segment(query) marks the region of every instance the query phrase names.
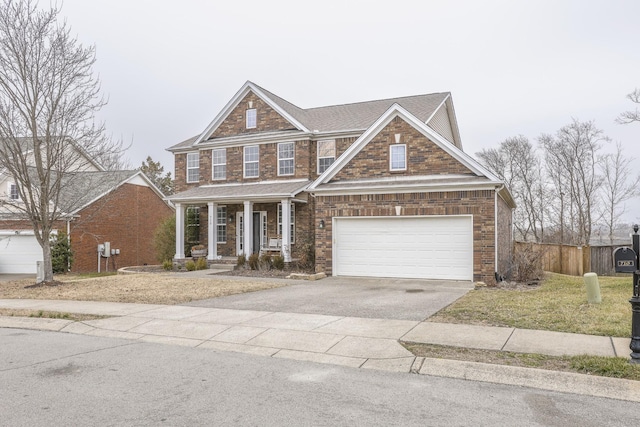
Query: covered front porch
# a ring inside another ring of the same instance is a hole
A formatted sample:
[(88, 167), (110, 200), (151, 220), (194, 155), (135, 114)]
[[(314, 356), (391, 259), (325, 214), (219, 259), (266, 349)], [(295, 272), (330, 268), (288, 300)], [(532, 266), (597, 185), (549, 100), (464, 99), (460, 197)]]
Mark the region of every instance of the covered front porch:
[[(309, 205), (307, 193), (291, 192), (283, 183), (271, 184), (232, 184), (198, 187), (170, 197), (176, 208), (176, 250), (174, 260), (180, 262), (191, 256), (191, 248), (204, 246), (207, 251), (207, 260), (211, 263), (219, 261), (224, 257), (236, 257), (242, 255), (248, 259), (251, 254), (264, 252), (281, 255), (286, 263), (291, 262), (297, 239), (305, 237), (310, 230), (313, 209)], [(302, 183), (296, 182), (294, 188), (300, 188)]]

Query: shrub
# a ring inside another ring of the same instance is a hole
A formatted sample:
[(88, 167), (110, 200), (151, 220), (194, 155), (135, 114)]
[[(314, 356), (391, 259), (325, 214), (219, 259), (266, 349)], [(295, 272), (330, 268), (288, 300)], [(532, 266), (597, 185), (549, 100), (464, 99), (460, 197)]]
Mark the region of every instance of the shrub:
[(540, 249), (536, 249), (531, 245), (517, 245), (514, 251), (512, 259), (512, 265), (510, 273), (511, 280), (521, 283), (533, 282), (539, 280), (543, 277), (542, 260), (544, 255), (544, 251)]
[(167, 259), (168, 260), (163, 261), (162, 268), (167, 271), (169, 271), (173, 270), (173, 263), (172, 261)]
[(165, 219), (156, 229), (154, 235), (154, 246), (157, 260), (164, 263), (165, 260), (172, 260), (175, 254), (176, 237), (175, 232), (176, 225), (175, 215)]
[(249, 267), (253, 270), (257, 270), (259, 267), (259, 255), (256, 253), (252, 254), (251, 254), (248, 260)]
[(269, 253), (265, 253), (260, 257), (259, 264), (259, 269), (262, 270), (270, 270), (272, 267), (272, 257)]
[(279, 255), (275, 255), (272, 259), (272, 264), (274, 269), (283, 270), (285, 266), (285, 261), (283, 256)]
[(73, 261), (73, 257), (71, 249), (71, 246), (66, 233), (62, 232), (57, 232), (59, 233), (51, 238), (51, 252), (52, 268), (54, 273), (64, 273), (69, 270)]
[(313, 235), (309, 235), (304, 238), (298, 240), (297, 244), (298, 266), (301, 269), (307, 271), (315, 271), (315, 243)]
[(208, 268), (208, 264), (205, 258), (198, 258), (195, 263), (196, 270), (203, 270)]
[(196, 263), (191, 260), (190, 260), (186, 262), (185, 265), (186, 270), (191, 271), (197, 270), (196, 269)]
[(246, 263), (246, 259), (244, 255), (242, 254), (237, 256), (237, 261), (236, 265), (239, 269), (240, 268), (244, 267)]

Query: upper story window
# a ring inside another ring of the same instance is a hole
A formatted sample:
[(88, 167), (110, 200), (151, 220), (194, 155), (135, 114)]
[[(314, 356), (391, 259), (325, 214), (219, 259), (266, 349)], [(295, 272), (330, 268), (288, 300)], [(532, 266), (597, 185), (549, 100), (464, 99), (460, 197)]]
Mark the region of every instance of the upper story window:
[(226, 178), (226, 149), (216, 149), (212, 151), (212, 179), (217, 180)]
[(402, 171), (406, 170), (406, 144), (396, 144), (390, 146), (390, 171)]
[(199, 182), (199, 153), (187, 153), (187, 173), (186, 182), (188, 183)]
[(278, 176), (289, 175), (294, 175), (294, 153), (295, 151), (293, 142), (289, 143), (278, 143)]
[(244, 178), (254, 178), (259, 177), (259, 145), (254, 145), (252, 146), (244, 146)]
[(8, 183), (8, 191), (9, 199), (14, 200), (19, 200), (20, 198), (18, 190), (18, 186), (14, 183)]
[(255, 109), (247, 109), (246, 112), (246, 128), (249, 129), (256, 128), (257, 126), (257, 110)]
[(317, 142), (318, 174), (322, 174), (335, 160), (336, 154), (335, 140), (322, 140)]

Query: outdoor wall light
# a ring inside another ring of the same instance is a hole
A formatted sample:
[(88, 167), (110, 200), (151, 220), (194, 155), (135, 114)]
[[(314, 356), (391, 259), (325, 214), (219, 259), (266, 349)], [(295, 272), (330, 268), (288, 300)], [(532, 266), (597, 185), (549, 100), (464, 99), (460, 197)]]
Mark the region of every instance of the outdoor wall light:
[(233, 215), (229, 215), (228, 217), (228, 221), (229, 223), (233, 223), (234, 219), (234, 216)]
[(325, 224), (324, 220), (321, 219), (319, 223), (319, 229), (323, 229), (325, 228)]

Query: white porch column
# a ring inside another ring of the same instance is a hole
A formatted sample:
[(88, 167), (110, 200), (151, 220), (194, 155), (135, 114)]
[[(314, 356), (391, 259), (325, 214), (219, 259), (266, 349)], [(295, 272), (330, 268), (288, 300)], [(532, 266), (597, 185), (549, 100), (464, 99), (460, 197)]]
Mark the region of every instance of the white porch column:
[(207, 260), (213, 260), (217, 259), (217, 206), (215, 202), (208, 202), (208, 253)]
[(244, 253), (246, 260), (253, 252), (253, 202), (249, 201), (244, 201), (244, 212), (243, 216), (244, 230)]
[(291, 203), (289, 199), (283, 199), (281, 202), (282, 226), (282, 245), (281, 249), (283, 258), (286, 263), (291, 262), (291, 223), (290, 219), (291, 211)]
[(185, 259), (184, 250), (184, 218), (185, 206), (180, 203), (175, 203), (176, 213), (176, 252), (174, 258), (177, 259)]

